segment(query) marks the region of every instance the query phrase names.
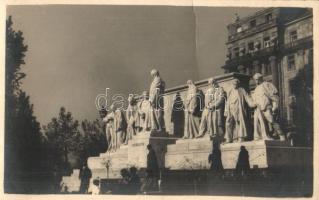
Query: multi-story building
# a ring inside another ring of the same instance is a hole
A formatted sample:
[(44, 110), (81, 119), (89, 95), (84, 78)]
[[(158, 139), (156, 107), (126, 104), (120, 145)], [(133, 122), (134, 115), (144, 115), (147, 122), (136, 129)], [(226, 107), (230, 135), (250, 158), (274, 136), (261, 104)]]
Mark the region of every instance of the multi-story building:
[[(304, 8), (267, 8), (241, 19), (237, 18), (235, 22), (228, 25), (227, 58), (225, 65), (222, 67), (226, 73), (231, 72), (237, 72), (244, 73), (251, 76), (257, 72), (262, 73), (267, 81), (272, 81), (279, 90), (281, 111), (280, 116), (281, 120), (286, 128), (289, 129), (294, 126), (294, 102), (296, 98), (296, 91), (301, 89), (300, 75), (305, 68), (312, 69), (313, 65), (313, 20), (312, 9)], [(250, 80), (250, 89), (254, 88), (254, 82)]]

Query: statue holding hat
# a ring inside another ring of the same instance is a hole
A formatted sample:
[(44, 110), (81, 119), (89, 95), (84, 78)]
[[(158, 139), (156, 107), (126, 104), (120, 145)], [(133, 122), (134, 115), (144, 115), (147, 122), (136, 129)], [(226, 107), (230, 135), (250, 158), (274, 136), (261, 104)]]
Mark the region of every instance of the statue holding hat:
[(223, 136), (224, 132), (224, 119), (223, 115), (225, 100), (225, 92), (222, 87), (221, 88), (214, 78), (212, 78), (208, 80), (209, 87), (206, 92), (205, 95), (205, 106), (202, 114), (200, 126), (199, 133), (197, 137), (202, 137), (207, 133), (212, 137), (219, 136)]
[(278, 109), (279, 101), (278, 91), (276, 87), (271, 83), (263, 80), (262, 74), (256, 73), (253, 77), (256, 83), (256, 87), (252, 95), (254, 101), (256, 105), (254, 113), (254, 140), (261, 140), (259, 139), (269, 140), (278, 137), (282, 140), (285, 140), (285, 137), (278, 122), (276, 121), (275, 116)]
[(238, 86), (240, 82), (237, 78), (232, 81), (232, 87), (229, 91), (227, 96), (227, 100), (225, 108), (226, 124), (226, 143), (230, 143), (234, 141), (241, 142), (245, 141), (247, 139), (249, 131), (249, 127), (247, 124), (248, 115), (247, 112), (247, 106), (252, 107), (256, 107), (252, 99), (247, 93), (244, 88)]
[(139, 124), (140, 130), (146, 131), (150, 131), (151, 129), (151, 104), (149, 100), (149, 95), (147, 91), (144, 91), (142, 95), (142, 99), (138, 104), (137, 106), (139, 119)]

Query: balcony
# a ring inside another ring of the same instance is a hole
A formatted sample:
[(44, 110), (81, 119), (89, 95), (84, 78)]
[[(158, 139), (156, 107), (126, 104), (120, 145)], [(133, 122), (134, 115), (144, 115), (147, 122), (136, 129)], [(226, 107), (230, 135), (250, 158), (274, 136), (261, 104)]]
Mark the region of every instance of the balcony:
[(244, 63), (253, 61), (253, 60), (272, 55), (276, 50), (278, 48), (275, 46), (269, 46), (271, 47), (263, 48), (262, 49), (252, 52), (247, 52), (249, 53), (242, 55), (244, 56), (239, 56), (226, 61), (226, 66), (239, 65)]
[(242, 32), (237, 32), (232, 34), (228, 36), (228, 42), (226, 43), (230, 43), (236, 40), (242, 39), (248, 35), (254, 34), (258, 32), (262, 31), (278, 24), (277, 22), (278, 22), (277, 18), (275, 18), (260, 24), (255, 25), (257, 26), (251, 27), (250, 28), (240, 31)]
[(313, 45), (313, 36), (310, 36), (296, 40), (292, 42), (287, 43), (283, 45), (282, 51), (285, 52), (293, 51), (300, 48), (305, 47), (312, 45)]

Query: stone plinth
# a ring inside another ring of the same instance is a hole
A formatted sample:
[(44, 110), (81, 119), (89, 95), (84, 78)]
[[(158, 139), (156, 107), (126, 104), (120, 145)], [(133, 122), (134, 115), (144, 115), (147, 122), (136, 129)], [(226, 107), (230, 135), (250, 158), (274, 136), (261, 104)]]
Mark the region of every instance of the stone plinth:
[[(128, 147), (127, 145), (123, 145), (115, 152), (111, 152), (103, 153), (98, 157), (89, 157), (88, 160), (88, 167), (91, 169), (92, 173), (92, 177), (93, 179), (97, 177), (102, 178), (119, 178), (121, 177), (119, 171), (123, 168), (127, 168), (128, 166)], [(107, 164), (109, 167), (108, 173), (107, 170)]]
[(212, 150), (212, 142), (207, 134), (205, 137), (196, 139), (180, 139), (176, 141), (176, 144), (171, 144), (167, 146), (167, 152), (165, 158), (165, 167), (171, 170), (188, 170), (205, 169), (209, 169), (210, 165), (208, 161), (208, 157)]
[[(252, 141), (237, 143), (222, 144), (220, 147), (221, 151), (222, 162), (224, 169), (235, 169), (237, 162), (241, 146), (244, 146), (247, 150), (249, 154), (250, 168), (271, 169), (284, 169), (288, 167), (302, 167), (311, 164), (311, 148), (301, 147), (292, 147), (289, 142), (275, 141), (267, 141), (261, 140), (259, 141)], [(167, 152), (165, 158), (165, 167), (171, 170), (196, 170), (209, 169), (210, 165), (207, 158), (212, 151), (212, 141), (207, 137), (196, 139), (187, 139), (185, 140), (181, 139), (176, 141), (176, 144), (167, 145)]]
[[(136, 167), (137, 169), (141, 169), (146, 168), (147, 164), (147, 153), (148, 155), (147, 145), (151, 144), (156, 153), (158, 161), (159, 167), (161, 168), (165, 166), (164, 159), (166, 151), (167, 144), (175, 142), (176, 139), (168, 138), (166, 133), (160, 132), (140, 132), (130, 140), (127, 145), (123, 145), (115, 152), (108, 152), (100, 154), (100, 156), (96, 157), (88, 157), (88, 166), (91, 170), (93, 179), (97, 177), (104, 179), (108, 178), (111, 179), (117, 179), (121, 178), (120, 170), (124, 168), (128, 168), (132, 166)], [(108, 170), (106, 169), (108, 165)]]
[(129, 142), (128, 147), (129, 145), (128, 158), (128, 164), (129, 166), (133, 166), (139, 169), (148, 167), (147, 166), (147, 156), (148, 152), (147, 145), (151, 144), (156, 154), (159, 167), (162, 168), (165, 166), (165, 158), (166, 148), (167, 144), (175, 142), (175, 140), (167, 137), (167, 134), (163, 132), (140, 132), (131, 140)]
[(283, 169), (289, 167), (300, 167), (311, 164), (311, 148), (301, 147), (295, 147), (291, 146), (288, 142), (276, 141), (267, 141), (262, 140), (258, 141), (252, 141), (237, 143), (222, 144), (221, 149), (222, 161), (224, 169), (234, 169), (235, 170), (241, 145), (245, 147), (249, 154), (249, 160), (251, 168), (257, 168), (266, 169), (264, 168), (272, 169), (279, 168)]

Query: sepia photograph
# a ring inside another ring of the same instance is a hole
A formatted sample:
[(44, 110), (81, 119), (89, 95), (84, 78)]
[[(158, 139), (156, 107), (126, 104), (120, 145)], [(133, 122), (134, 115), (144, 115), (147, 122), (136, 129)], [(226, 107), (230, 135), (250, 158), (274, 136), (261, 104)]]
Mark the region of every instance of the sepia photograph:
[(104, 198), (110, 198), (114, 195), (143, 196), (196, 196), (284, 198), (314, 198), (315, 187), (314, 86), (314, 8), (310, 6), (258, 6), (152, 5), (143, 5), (75, 4), (9, 4), (5, 6), (5, 14), (4, 97), (4, 151), (3, 194), (54, 195), (109, 195)]

